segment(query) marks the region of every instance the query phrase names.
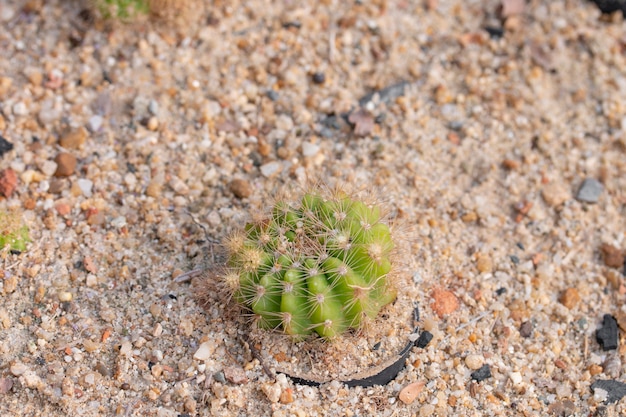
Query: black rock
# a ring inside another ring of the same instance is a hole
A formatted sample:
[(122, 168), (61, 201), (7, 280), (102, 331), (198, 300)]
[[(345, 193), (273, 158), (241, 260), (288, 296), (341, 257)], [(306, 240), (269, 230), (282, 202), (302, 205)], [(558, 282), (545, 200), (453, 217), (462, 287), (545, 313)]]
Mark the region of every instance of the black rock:
[(420, 348), (424, 348), (429, 344), (433, 337), (433, 334), (427, 331), (425, 331), (420, 334), (419, 338), (415, 341), (415, 346)]
[(485, 31), (489, 34), (490, 38), (495, 39), (499, 39), (503, 37), (504, 35), (504, 29), (500, 27), (491, 26), (487, 26), (486, 28), (485, 26)]
[(617, 322), (615, 318), (609, 314), (605, 314), (603, 318), (603, 327), (596, 331), (596, 338), (597, 342), (601, 345), (603, 350), (605, 351), (617, 349), (618, 345), (618, 327)]
[(13, 144), (7, 141), (4, 137), (0, 136), (0, 157), (4, 156), (4, 154), (12, 150), (13, 148)]
[(607, 392), (607, 396), (606, 403), (610, 404), (618, 401), (622, 399), (626, 394), (626, 384), (622, 382), (614, 380), (597, 380), (591, 385), (591, 389), (595, 390), (597, 389), (601, 389)]
[(520, 326), (519, 330), (521, 338), (522, 337), (527, 338), (531, 336), (532, 334), (533, 326), (531, 322), (529, 321), (524, 321)]
[(626, 15), (626, 0), (592, 0), (592, 2), (596, 4), (602, 13), (612, 13), (616, 11), (621, 10), (625, 17)]
[(312, 79), (315, 84), (323, 84), (325, 81), (325, 74), (322, 72), (316, 72), (312, 75)]
[(491, 376), (490, 365), (486, 364), (482, 366), (482, 367), (475, 371), (471, 373), (471, 379), (480, 382), (491, 377), (492, 375)]

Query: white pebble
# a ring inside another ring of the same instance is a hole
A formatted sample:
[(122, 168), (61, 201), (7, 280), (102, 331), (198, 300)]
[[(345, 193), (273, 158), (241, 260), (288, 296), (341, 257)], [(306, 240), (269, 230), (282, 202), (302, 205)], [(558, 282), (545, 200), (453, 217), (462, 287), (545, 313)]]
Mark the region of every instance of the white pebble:
[(265, 164), (260, 167), (261, 174), (267, 178), (271, 177), (277, 173), (281, 168), (281, 164), (277, 161), (273, 161)]
[(13, 114), (17, 116), (24, 116), (28, 115), (28, 109), (24, 102), (19, 102), (15, 104), (14, 104), (12, 108)]
[(120, 228), (126, 226), (127, 224), (125, 216), (119, 216), (112, 220), (110, 224), (114, 227), (116, 228)]
[(80, 178), (82, 179), (78, 179), (77, 184), (81, 191), (83, 195), (83, 196), (88, 198), (92, 196), (92, 193), (93, 181), (86, 179)]
[(19, 376), (23, 374), (27, 371), (28, 371), (28, 367), (24, 364), (19, 362), (10, 366), (10, 370), (11, 374), (15, 376)]
[(124, 341), (121, 346), (119, 351), (120, 355), (124, 356), (128, 356), (130, 354), (132, 347), (132, 345), (130, 341)]
[(310, 157), (314, 156), (318, 153), (320, 148), (319, 145), (310, 143), (311, 142), (303, 142), (301, 146), (302, 146), (302, 153), (304, 157)]
[(43, 174), (47, 176), (53, 176), (56, 171), (57, 167), (57, 163), (51, 160), (47, 160), (42, 163), (40, 168)]
[(510, 374), (510, 378), (512, 382), (514, 385), (518, 385), (522, 383), (522, 376), (520, 372), (513, 372)]
[(314, 388), (307, 386), (302, 389), (303, 396), (309, 399), (313, 399), (317, 396), (316, 395)]
[(480, 355), (471, 354), (473, 355), (468, 355), (465, 359), (465, 363), (468, 368), (472, 370), (476, 370), (479, 369), (483, 366), (484, 362), (484, 358)]
[(103, 117), (98, 115), (94, 115), (89, 119), (87, 128), (92, 132), (96, 132), (99, 131), (102, 126), (104, 121)]
[(85, 376), (84, 380), (86, 385), (94, 385), (95, 383), (95, 376), (93, 373), (89, 373)]
[(197, 360), (204, 361), (208, 360), (213, 354), (216, 348), (215, 343), (211, 341), (208, 341), (201, 344), (196, 352), (194, 353), (193, 358)]

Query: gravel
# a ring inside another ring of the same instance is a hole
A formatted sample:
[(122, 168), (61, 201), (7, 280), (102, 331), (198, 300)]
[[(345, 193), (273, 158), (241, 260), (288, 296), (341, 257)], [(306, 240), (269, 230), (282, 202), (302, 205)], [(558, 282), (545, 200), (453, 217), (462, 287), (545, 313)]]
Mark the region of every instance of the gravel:
[[(77, 2), (8, 0), (0, 3), (0, 169), (6, 175), (0, 209), (13, 212), (29, 227), (32, 242), (24, 253), (3, 252), (0, 296), (0, 415), (174, 415), (381, 415), (511, 415), (540, 415), (549, 410), (583, 416), (610, 410), (611, 415), (626, 414), (626, 406), (603, 381), (625, 380), (623, 345), (606, 353), (594, 339), (604, 313), (619, 319), (624, 313), (623, 249), (626, 241), (626, 151), (624, 23), (621, 15), (602, 16), (593, 2), (523, 2), (523, 13), (501, 16), (503, 1), (347, 2), (263, 2), (258, 0), (219, 2), (188, 1), (167, 20), (142, 19), (134, 23), (102, 21)], [(328, 344), (315, 340), (295, 343), (282, 336), (257, 330), (224, 293), (216, 276), (223, 268), (222, 241), (280, 194), (294, 195), (315, 180), (349, 185), (386, 205), (396, 234), (398, 300), (364, 331)], [(433, 337), (410, 348), (399, 374), (387, 384), (362, 387), (338, 383), (375, 375), (409, 342), (414, 330), (411, 314), (416, 304), (420, 306), (419, 334)], [(301, 386), (284, 374), (326, 381), (318, 386)]]

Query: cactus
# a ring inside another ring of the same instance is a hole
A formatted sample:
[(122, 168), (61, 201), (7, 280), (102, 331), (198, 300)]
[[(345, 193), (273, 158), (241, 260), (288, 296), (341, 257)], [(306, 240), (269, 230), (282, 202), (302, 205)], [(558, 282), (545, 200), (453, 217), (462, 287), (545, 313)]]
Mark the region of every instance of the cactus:
[(277, 201), (266, 218), (246, 225), (245, 230), (231, 236), (225, 244), (229, 252), (228, 269), (224, 279), (237, 301), (254, 313), (260, 327), (279, 330), (299, 340), (314, 332), (326, 339), (332, 339), (351, 328), (359, 329), (366, 320), (375, 318), (381, 309), (395, 299), (396, 291), (390, 281), (391, 263), (389, 257), (394, 247), (389, 226), (382, 220), (379, 206), (362, 203), (342, 192), (337, 192), (325, 199), (320, 191), (306, 193), (298, 204), (281, 200)]

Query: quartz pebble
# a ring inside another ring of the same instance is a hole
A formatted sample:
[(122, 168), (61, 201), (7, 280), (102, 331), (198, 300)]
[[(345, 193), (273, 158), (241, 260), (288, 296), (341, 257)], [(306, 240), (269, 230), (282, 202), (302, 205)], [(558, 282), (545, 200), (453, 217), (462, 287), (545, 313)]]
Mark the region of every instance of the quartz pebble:
[(472, 370), (476, 370), (480, 369), (483, 365), (484, 364), (484, 360), (483, 356), (479, 355), (467, 355), (465, 359), (465, 363), (468, 368)]
[(211, 341), (206, 342), (202, 343), (192, 357), (197, 360), (204, 361), (208, 360), (212, 356), (214, 352), (216, 347), (215, 343)]
[(416, 381), (404, 387), (399, 394), (397, 398), (405, 404), (410, 404), (414, 402), (417, 397), (422, 391), (425, 385), (425, 381)]
[(602, 184), (598, 180), (591, 178), (586, 178), (583, 182), (578, 191), (576, 197), (577, 200), (588, 203), (597, 203), (602, 192), (604, 188)]

